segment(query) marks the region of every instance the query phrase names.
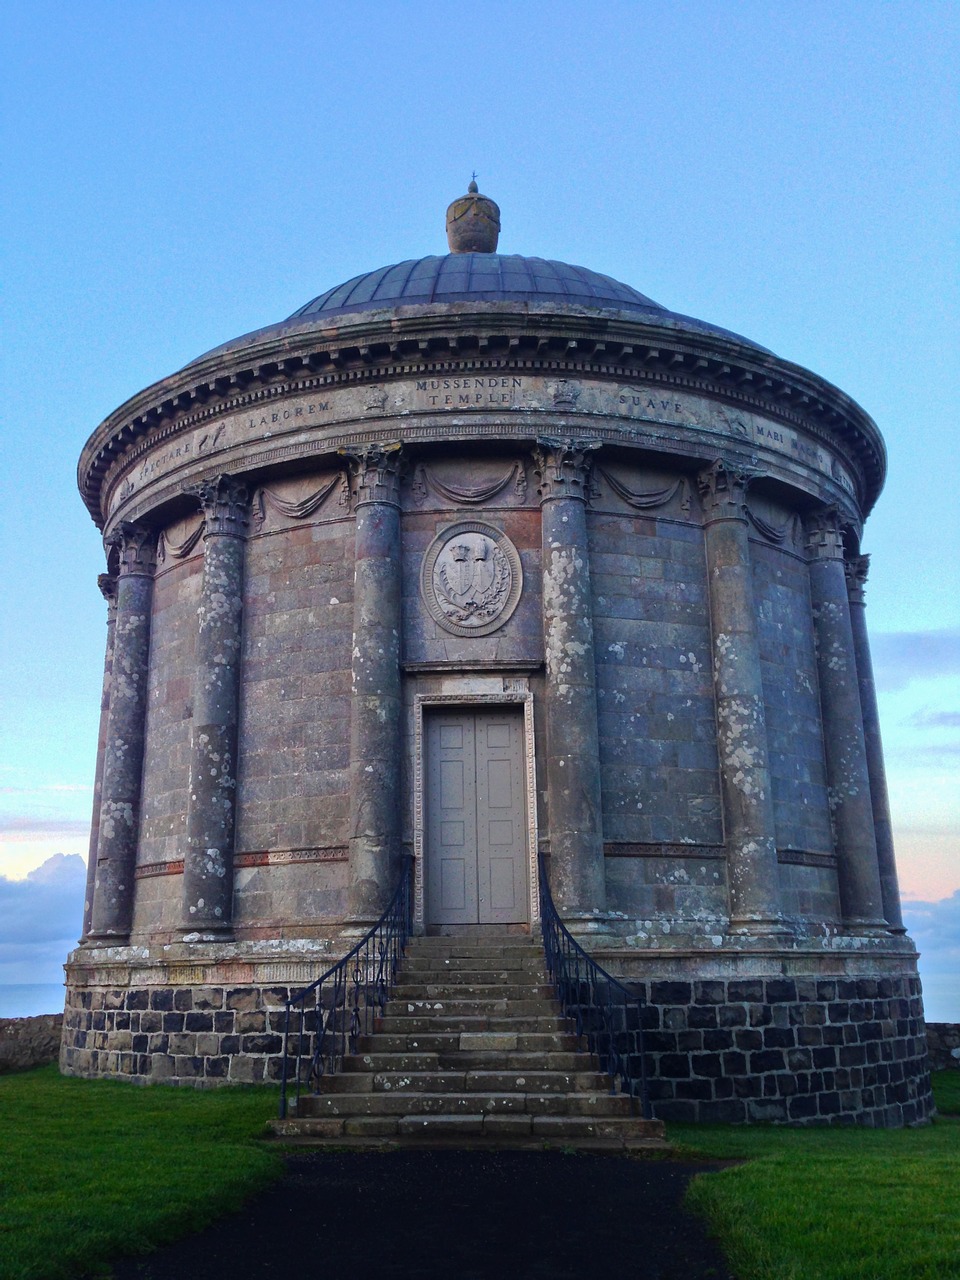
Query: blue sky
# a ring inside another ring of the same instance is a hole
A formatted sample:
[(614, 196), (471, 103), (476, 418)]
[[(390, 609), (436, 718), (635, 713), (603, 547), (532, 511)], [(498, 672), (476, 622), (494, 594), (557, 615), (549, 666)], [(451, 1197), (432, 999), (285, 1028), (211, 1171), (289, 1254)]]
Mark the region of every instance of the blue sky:
[[(667, 306), (744, 334), (840, 385), (876, 419), (889, 445), (890, 477), (863, 539), (874, 560), (868, 592), (902, 883), (921, 905), (926, 965), (960, 939), (960, 902), (960, 522), (957, 414), (958, 11), (954, 4), (637, 0), (633, 3), (303, 3), (200, 0), (64, 3), (34, 0), (0, 11), (5, 70), (2, 92), (5, 418), (0, 629), (0, 903), (15, 902), (18, 921), (52, 913), (29, 874), (54, 855), (86, 853), (104, 629), (99, 538), (75, 491), (75, 461), (88, 434), (123, 399), (220, 342), (285, 316), (318, 292), (367, 268), (444, 249), (443, 212), (474, 170), (503, 211), (502, 250), (555, 257), (610, 273)], [(43, 961), (23, 933), (0, 932), (0, 982), (57, 971), (57, 939), (46, 939)], [(45, 876), (71, 877), (76, 864), (60, 859)], [(62, 952), (76, 934), (64, 917)]]

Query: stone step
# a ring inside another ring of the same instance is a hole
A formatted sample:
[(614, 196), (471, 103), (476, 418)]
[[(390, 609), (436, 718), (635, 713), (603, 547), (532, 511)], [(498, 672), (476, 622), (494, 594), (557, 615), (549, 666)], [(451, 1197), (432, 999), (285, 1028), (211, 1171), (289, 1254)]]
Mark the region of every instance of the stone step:
[(424, 1093), (449, 1093), (456, 1092), (494, 1094), (517, 1093), (604, 1093), (609, 1087), (609, 1077), (594, 1071), (502, 1071), (454, 1070), (415, 1071), (340, 1072), (323, 1078), (321, 1088), (323, 1093), (362, 1093), (369, 1092)]
[(402, 975), (417, 975), (417, 980), (421, 980), (420, 975), (442, 975), (452, 981), (460, 981), (459, 975), (473, 976), (482, 981), (520, 981), (528, 974), (543, 974), (545, 970), (543, 955), (485, 960), (467, 957), (430, 957), (408, 954), (402, 963), (401, 970)]
[(296, 1109), (298, 1118), (342, 1117), (364, 1115), (527, 1113), (533, 1115), (586, 1116), (604, 1118), (634, 1115), (633, 1101), (627, 1096), (602, 1093), (517, 1093), (450, 1092), (428, 1093), (372, 1092), (302, 1094)]
[(466, 959), (484, 961), (505, 961), (536, 960), (543, 963), (543, 951), (541, 946), (529, 943), (521, 944), (506, 942), (501, 944), (491, 943), (466, 942), (449, 945), (449, 939), (421, 939), (415, 946), (408, 944), (407, 957), (415, 959), (419, 958)]
[(342, 1069), (344, 1073), (393, 1072), (412, 1072), (446, 1070), (475, 1071), (516, 1071), (521, 1073), (541, 1071), (570, 1071), (599, 1070), (595, 1056), (584, 1052), (542, 1051), (533, 1053), (454, 1050), (444, 1052), (377, 1052), (349, 1055), (343, 1059)]
[(575, 1053), (583, 1048), (580, 1037), (566, 1029), (556, 1032), (493, 1032), (487, 1031), (390, 1033), (378, 1032), (358, 1038), (357, 1054), (378, 1053), (453, 1053), (458, 1051), (520, 1053), (560, 1052)]
[(391, 992), (391, 999), (399, 1002), (449, 1000), (474, 1000), (486, 1002), (519, 1001), (541, 1000), (550, 1002), (552, 1008), (556, 1001), (555, 990), (551, 985), (532, 981), (525, 983), (462, 983), (443, 980), (412, 983), (407, 980), (408, 975), (404, 975), (403, 981)]
[(371, 1144), (483, 1146), (494, 1148), (513, 1145), (543, 1148), (552, 1145), (590, 1149), (667, 1149), (662, 1122), (634, 1117), (612, 1117), (596, 1120), (588, 1117), (469, 1113), (461, 1115), (356, 1116), (292, 1119), (272, 1122), (271, 1127), (275, 1135), (285, 1140), (317, 1145), (331, 1142), (336, 1145)]
[(482, 1032), (529, 1033), (560, 1033), (568, 1031), (567, 1020), (558, 1016), (529, 1016), (519, 1017), (496, 1014), (469, 1016), (456, 1016), (437, 1013), (433, 1015), (393, 1014), (387, 1012), (378, 1021), (377, 1031), (389, 1034), (409, 1034), (417, 1032)]
[(400, 1017), (405, 1015), (414, 1017), (431, 1016), (511, 1016), (520, 1018), (552, 1015), (559, 1016), (561, 1007), (556, 1000), (547, 998), (515, 999), (497, 998), (496, 993), (484, 998), (436, 998), (396, 999), (389, 1001), (384, 1016)]

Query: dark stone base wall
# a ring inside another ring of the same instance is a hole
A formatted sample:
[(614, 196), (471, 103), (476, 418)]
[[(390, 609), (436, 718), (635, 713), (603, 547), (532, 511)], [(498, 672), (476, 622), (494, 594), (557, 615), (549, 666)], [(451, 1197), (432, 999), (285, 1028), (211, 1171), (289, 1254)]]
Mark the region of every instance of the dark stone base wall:
[(669, 1121), (732, 1123), (769, 1122), (803, 1125), (854, 1125), (893, 1127), (925, 1121), (933, 1112), (919, 978), (907, 976), (874, 978), (759, 978), (631, 983), (646, 996), (644, 1039), (650, 1095), (656, 1117)]
[[(895, 1127), (924, 1121), (933, 1113), (919, 979), (914, 976), (870, 978), (757, 978), (633, 983), (646, 997), (644, 1037), (650, 1095), (656, 1117), (670, 1121)], [(278, 1081), (281, 1074), (284, 1003), (293, 987), (205, 987), (69, 988), (60, 1063), (65, 1074), (198, 1086)], [(307, 1024), (304, 1050), (312, 1050), (313, 1019)], [(635, 1049), (636, 1029), (624, 1033)], [(632, 1061), (639, 1076), (639, 1056)]]
[(206, 986), (202, 987), (68, 988), (59, 1065), (64, 1074), (80, 1076), (108, 1076), (143, 1083), (160, 1082), (195, 1086), (280, 1081), (285, 1004), (291, 992), (302, 988)]

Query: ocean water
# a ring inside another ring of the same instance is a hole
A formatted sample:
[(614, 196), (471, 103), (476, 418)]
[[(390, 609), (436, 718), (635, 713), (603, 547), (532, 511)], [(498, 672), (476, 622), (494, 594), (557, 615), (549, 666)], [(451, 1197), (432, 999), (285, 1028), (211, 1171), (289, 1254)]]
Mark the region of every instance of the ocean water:
[(0, 984), (0, 1018), (23, 1017), (63, 1012), (65, 994), (63, 983), (43, 983), (41, 984)]

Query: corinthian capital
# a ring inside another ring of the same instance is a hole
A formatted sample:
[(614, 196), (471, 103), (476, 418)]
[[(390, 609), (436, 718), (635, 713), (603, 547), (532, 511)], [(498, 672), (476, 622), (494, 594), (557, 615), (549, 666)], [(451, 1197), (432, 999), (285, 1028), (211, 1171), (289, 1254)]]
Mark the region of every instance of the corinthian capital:
[(356, 506), (375, 502), (399, 506), (399, 483), (402, 459), (402, 445), (398, 442), (373, 445), (355, 450), (342, 450), (348, 465), (352, 495)]
[(250, 511), (249, 493), (245, 484), (230, 475), (222, 474), (213, 478), (185, 487), (184, 491), (197, 498), (204, 516), (205, 523), (204, 536), (208, 538), (212, 536), (243, 537), (247, 529)]
[(843, 560), (843, 545), (841, 519), (839, 509), (832, 505), (819, 508), (808, 515), (805, 521), (806, 549), (810, 560)]
[(859, 555), (844, 560), (844, 568), (849, 599), (852, 604), (864, 605), (865, 601), (865, 588), (869, 571), (870, 555)]
[(569, 439), (563, 440), (541, 439), (533, 449), (534, 468), (538, 478), (538, 491), (541, 503), (554, 498), (571, 497), (586, 501), (589, 496), (589, 485), (593, 459), (592, 454), (601, 447), (601, 441), (585, 439)]
[(697, 480), (705, 517), (708, 522), (726, 519), (747, 521), (745, 504), (747, 489), (755, 473), (746, 468), (730, 464), (719, 458), (698, 473)]
[(119, 557), (118, 576), (152, 576), (156, 563), (156, 532), (142, 523), (121, 522), (106, 540), (106, 544), (117, 549)]

